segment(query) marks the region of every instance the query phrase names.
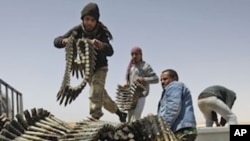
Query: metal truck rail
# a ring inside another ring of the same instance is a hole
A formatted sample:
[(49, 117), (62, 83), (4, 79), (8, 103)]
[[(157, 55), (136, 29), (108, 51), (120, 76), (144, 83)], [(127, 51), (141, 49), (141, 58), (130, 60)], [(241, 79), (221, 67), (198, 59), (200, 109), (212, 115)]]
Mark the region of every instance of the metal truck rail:
[(0, 80), (0, 115), (5, 113), (6, 115), (9, 119), (13, 119), (16, 114), (24, 112), (23, 111), (23, 102), (22, 93), (21, 93), (13, 87), (1, 79)]

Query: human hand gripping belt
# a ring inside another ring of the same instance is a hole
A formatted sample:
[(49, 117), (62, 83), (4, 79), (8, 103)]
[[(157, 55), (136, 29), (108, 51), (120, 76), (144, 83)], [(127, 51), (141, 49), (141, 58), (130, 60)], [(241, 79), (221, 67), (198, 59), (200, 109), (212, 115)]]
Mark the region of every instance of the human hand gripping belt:
[(116, 102), (120, 110), (121, 109), (123, 111), (127, 111), (131, 110), (135, 108), (137, 104), (139, 96), (145, 89), (145, 87), (141, 84), (139, 82), (135, 81), (130, 87), (126, 87), (119, 85), (118, 85), (117, 89)]
[[(73, 32), (71, 36), (69, 37), (69, 41), (66, 45), (65, 49), (66, 55), (65, 54), (66, 62), (66, 66), (64, 75), (62, 83), (59, 91), (57, 94), (57, 101), (59, 101), (60, 106), (63, 102), (65, 107), (66, 106), (76, 99), (85, 87), (87, 83), (93, 74), (95, 68), (96, 52), (93, 46), (91, 46), (89, 39), (85, 38), (75, 39), (76, 33), (77, 32)], [(80, 84), (74, 87), (70, 85), (71, 75), (72, 72), (72, 78), (75, 74), (77, 79), (79, 79), (79, 73), (81, 76), (82, 80)]]

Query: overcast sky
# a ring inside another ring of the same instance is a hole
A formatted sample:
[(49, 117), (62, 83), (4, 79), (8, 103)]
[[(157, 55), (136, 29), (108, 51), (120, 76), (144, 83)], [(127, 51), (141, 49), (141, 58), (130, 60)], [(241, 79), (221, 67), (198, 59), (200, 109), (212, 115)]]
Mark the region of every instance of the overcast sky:
[[(157, 1), (147, 0), (128, 0), (124, 1), (112, 0), (100, 1), (95, 1), (99, 6), (101, 15), (100, 20), (107, 26), (114, 36), (114, 40), (111, 43), (115, 51), (114, 55), (109, 59), (109, 70), (106, 85), (106, 89), (114, 100), (117, 84), (124, 84), (126, 68), (130, 59), (130, 49), (134, 46), (140, 46), (143, 50), (143, 59), (151, 65), (156, 73), (160, 76), (161, 71), (168, 68), (175, 69), (178, 73), (181, 81), (185, 83), (192, 93), (196, 117), (198, 122), (204, 122), (204, 118), (198, 108), (197, 103), (198, 94), (207, 87), (213, 85), (222, 85), (231, 89), (237, 93), (237, 100), (232, 110), (237, 114), (239, 121), (246, 121), (250, 119), (250, 115), (249, 111), (250, 87), (249, 83), (250, 77), (250, 15), (250, 0), (201, 0), (179, 1), (161, 0)], [(65, 66), (65, 53), (64, 49), (58, 49), (53, 46), (53, 42), (54, 38), (65, 33), (72, 27), (80, 23), (80, 13), (84, 5), (91, 1), (81, 0), (35, 0), (2, 0), (0, 3), (0, 15), (1, 19), (0, 26), (0, 78), (10, 84), (18, 90), (23, 93), (24, 109), (30, 109), (34, 107), (46, 109), (62, 120), (71, 121), (78, 121), (87, 117), (89, 110), (88, 94), (89, 88), (88, 86), (84, 89), (80, 96), (71, 104), (66, 107), (60, 106), (56, 99), (56, 95), (60, 87), (63, 77)], [(162, 89), (160, 84), (151, 85), (150, 95), (147, 97), (143, 117), (150, 113), (156, 113), (158, 102), (160, 98)], [(102, 119), (105, 120), (118, 121), (117, 116), (109, 113), (104, 110), (105, 114)]]

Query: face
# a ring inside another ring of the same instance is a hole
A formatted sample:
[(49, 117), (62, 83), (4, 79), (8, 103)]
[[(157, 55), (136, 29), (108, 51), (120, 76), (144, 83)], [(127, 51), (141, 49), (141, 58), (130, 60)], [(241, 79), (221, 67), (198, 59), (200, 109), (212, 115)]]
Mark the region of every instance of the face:
[(130, 54), (132, 55), (131, 56), (134, 63), (137, 63), (141, 61), (142, 59), (142, 55), (140, 53), (134, 52)]
[(174, 79), (170, 77), (169, 72), (163, 72), (161, 75), (161, 82), (162, 88), (165, 88), (170, 82), (174, 81)]
[(82, 20), (83, 22), (83, 24), (86, 30), (90, 32), (93, 31), (97, 23), (97, 21), (94, 17), (87, 15), (85, 16), (84, 16)]

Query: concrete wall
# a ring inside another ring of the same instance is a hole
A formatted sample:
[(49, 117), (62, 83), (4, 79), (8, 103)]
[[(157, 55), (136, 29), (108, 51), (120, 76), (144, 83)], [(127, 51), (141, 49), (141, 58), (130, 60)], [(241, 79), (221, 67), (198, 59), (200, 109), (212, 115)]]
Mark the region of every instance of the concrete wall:
[(198, 135), (196, 141), (229, 141), (229, 127), (198, 127)]

